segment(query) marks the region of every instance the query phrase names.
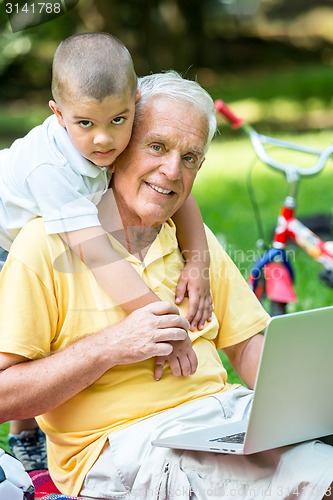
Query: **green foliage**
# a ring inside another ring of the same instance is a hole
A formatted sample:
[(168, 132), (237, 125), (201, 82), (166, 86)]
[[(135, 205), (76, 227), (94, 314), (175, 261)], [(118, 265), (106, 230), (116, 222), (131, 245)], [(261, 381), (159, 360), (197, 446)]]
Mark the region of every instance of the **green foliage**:
[(7, 147), (11, 144), (13, 140), (26, 134), (34, 127), (42, 122), (51, 112), (46, 103), (45, 106), (24, 106), (22, 110), (22, 102), (18, 102), (6, 107), (0, 105), (0, 148)]
[(244, 74), (232, 74), (222, 75), (221, 79), (214, 85), (210, 86), (210, 92), (213, 98), (223, 97), (226, 102), (243, 101), (241, 100), (250, 99), (265, 102), (275, 99), (280, 98), (291, 101), (297, 101), (303, 108), (309, 106), (313, 100), (325, 102), (330, 102), (332, 98), (333, 72), (331, 65), (317, 64), (308, 64), (301, 67), (280, 68), (275, 72), (271, 72), (269, 66), (252, 72), (245, 76)]
[(7, 438), (9, 430), (9, 423), (5, 423), (0, 425), (0, 447), (6, 450), (7, 451), (9, 451), (8, 446)]
[[(273, 81), (276, 76), (280, 81), (281, 93), (288, 96), (296, 94), (293, 86), (296, 81), (286, 75), (285, 79), (279, 77), (278, 67), (288, 70), (319, 63), (322, 67), (328, 69), (332, 63), (333, 47), (330, 22), (332, 7), (326, 0), (299, 2), (296, 9), (292, 2), (285, 0), (240, 2), (209, 0), (204, 1), (198, 0), (158, 0), (147, 2), (140, 0), (79, 0), (73, 9), (62, 16), (34, 27), (13, 33), (5, 12), (5, 2), (0, 3), (0, 89), (1, 98), (15, 99), (22, 89), (27, 96), (29, 90), (36, 92), (48, 89), (52, 56), (55, 48), (61, 40), (74, 33), (86, 31), (106, 31), (119, 37), (128, 47), (132, 54), (138, 75), (173, 68), (193, 78), (197, 77), (202, 84), (208, 88), (219, 86), (219, 75), (223, 75), (226, 83), (225, 96), (232, 101), (239, 88), (237, 81), (229, 77), (231, 73), (242, 79), (247, 70), (248, 90), (246, 96), (265, 98), (270, 92), (270, 86), (261, 86), (261, 74), (269, 73)], [(305, 76), (297, 81), (298, 86), (303, 80), (303, 94), (297, 87), (296, 92), (302, 98), (320, 95), (323, 90), (312, 73), (310, 80)], [(324, 92), (328, 94), (331, 78), (327, 75), (328, 79)], [(234, 8), (242, 4), (244, 8), (236, 12)], [(311, 22), (312, 12), (316, 21)], [(247, 11), (245, 5), (252, 7)], [(318, 75), (321, 86), (322, 77)]]

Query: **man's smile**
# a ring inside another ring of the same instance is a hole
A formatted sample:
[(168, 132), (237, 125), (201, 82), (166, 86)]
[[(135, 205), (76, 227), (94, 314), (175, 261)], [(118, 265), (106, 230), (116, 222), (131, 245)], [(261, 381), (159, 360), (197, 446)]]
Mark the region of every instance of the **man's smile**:
[(155, 191), (162, 194), (169, 195), (174, 193), (174, 191), (168, 189), (164, 189), (154, 184), (147, 182), (146, 182), (148, 186), (154, 190)]

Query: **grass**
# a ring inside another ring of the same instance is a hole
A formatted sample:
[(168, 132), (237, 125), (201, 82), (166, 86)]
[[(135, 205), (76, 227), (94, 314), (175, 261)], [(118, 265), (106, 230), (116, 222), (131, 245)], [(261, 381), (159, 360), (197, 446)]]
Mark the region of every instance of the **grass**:
[(7, 437), (9, 429), (9, 423), (5, 423), (5, 424), (0, 425), (0, 447), (8, 451), (9, 451), (7, 441)]

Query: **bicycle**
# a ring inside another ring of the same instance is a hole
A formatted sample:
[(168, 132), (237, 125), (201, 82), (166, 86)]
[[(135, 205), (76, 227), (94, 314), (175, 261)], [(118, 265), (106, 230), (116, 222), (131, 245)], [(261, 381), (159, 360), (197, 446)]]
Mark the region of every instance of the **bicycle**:
[[(215, 103), (215, 108), (231, 125), (233, 129), (240, 129), (249, 137), (257, 157), (266, 165), (284, 174), (288, 185), (288, 192), (282, 204), (277, 220), (272, 240), (269, 246), (256, 261), (250, 270), (249, 277), (249, 285), (262, 303), (266, 297), (270, 304), (270, 312), (272, 316), (286, 313), (288, 304), (297, 301), (297, 297), (294, 287), (294, 270), (287, 252), (287, 244), (292, 241), (301, 248), (312, 258), (321, 263), (323, 269), (319, 274), (320, 279), (327, 286), (333, 289), (333, 242), (323, 240), (305, 224), (295, 216), (297, 204), (297, 192), (302, 177), (318, 175), (333, 152), (333, 144), (323, 150), (319, 150), (291, 142), (267, 136), (259, 133), (250, 125), (232, 111), (222, 100), (218, 99)], [(273, 158), (267, 150), (271, 146), (312, 155), (316, 157), (315, 163), (310, 167), (303, 167), (290, 163), (284, 163)]]

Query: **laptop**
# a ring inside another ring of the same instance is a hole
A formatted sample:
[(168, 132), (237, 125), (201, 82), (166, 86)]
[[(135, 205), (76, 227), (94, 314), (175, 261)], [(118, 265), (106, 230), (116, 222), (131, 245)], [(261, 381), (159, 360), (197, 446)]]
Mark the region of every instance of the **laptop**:
[(333, 434), (333, 399), (332, 394), (333, 372), (333, 306), (293, 313), (271, 318), (265, 332), (264, 344), (259, 365), (251, 409), (246, 419), (240, 421), (228, 422), (222, 421), (221, 425), (207, 428), (204, 423), (202, 428), (182, 434), (160, 438), (152, 442), (154, 446), (232, 454), (250, 454), (262, 451)]

